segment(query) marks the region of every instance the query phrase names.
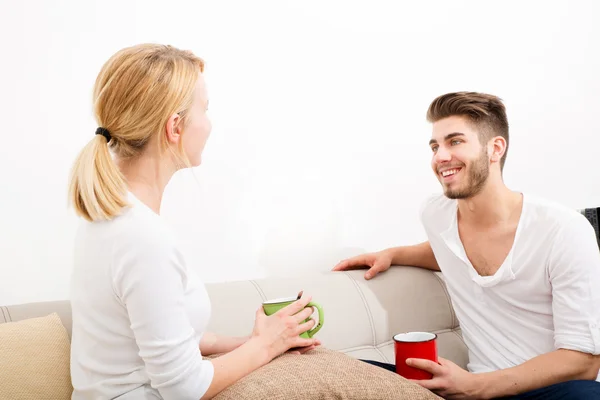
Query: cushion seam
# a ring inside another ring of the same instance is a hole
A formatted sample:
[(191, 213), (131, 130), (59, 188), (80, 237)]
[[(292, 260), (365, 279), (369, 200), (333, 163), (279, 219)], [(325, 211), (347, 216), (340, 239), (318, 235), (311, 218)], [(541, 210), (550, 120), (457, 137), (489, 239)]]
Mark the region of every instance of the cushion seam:
[(458, 333), (456, 329), (452, 329), (452, 333), (454, 333), (465, 346), (466, 348), (466, 344), (463, 337), (461, 336), (463, 335), (458, 334)]
[[(383, 347), (393, 344), (394, 340), (389, 340), (377, 345), (366, 345), (350, 347), (337, 350), (338, 351), (343, 352), (359, 350), (368, 349), (374, 349), (378, 350)], [(444, 328), (446, 329), (434, 330), (430, 331), (435, 334), (448, 333), (453, 333), (459, 336), (457, 332), (453, 329), (448, 329)]]
[(8, 307), (4, 307), (6, 311), (6, 312), (8, 315), (8, 321), (12, 321), (10, 322), (14, 321), (12, 319), (12, 317), (10, 313), (10, 309), (9, 311)]
[(376, 335), (374, 323), (372, 314), (363, 293), (355, 279), (351, 277), (349, 273), (345, 272), (343, 273), (351, 280), (360, 296), (368, 316), (371, 327), (372, 336), (372, 340), (373, 346), (377, 346), (376, 339)]
[[(450, 325), (451, 329), (453, 329), (459, 326), (457, 318), (451, 303), (451, 299), (445, 284), (438, 275), (434, 272), (431, 273), (435, 276), (435, 277), (445, 293), (449, 308), (450, 309), (451, 319)], [(455, 323), (456, 320), (456, 325)]]
[(258, 292), (263, 302), (264, 301), (266, 300), (266, 296), (258, 284), (255, 280), (250, 280), (251, 283), (255, 288)]
[(343, 352), (347, 352), (361, 350), (370, 349), (374, 349), (378, 350), (377, 347), (378, 346), (365, 345), (361, 345), (363, 346), (356, 346), (348, 348), (336, 350), (336, 351)]
[(375, 349), (378, 354), (380, 354), (380, 355), (385, 361), (389, 363), (390, 362), (387, 358), (379, 348), (379, 347), (376, 346)]

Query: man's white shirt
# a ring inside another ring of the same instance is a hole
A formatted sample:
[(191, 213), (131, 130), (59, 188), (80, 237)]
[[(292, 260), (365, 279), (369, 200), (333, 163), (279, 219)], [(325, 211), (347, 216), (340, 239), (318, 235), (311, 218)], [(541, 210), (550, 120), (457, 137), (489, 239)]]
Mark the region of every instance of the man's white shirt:
[(469, 261), (459, 236), (457, 221), (457, 201), (440, 195), (429, 198), (421, 208), (421, 219), (448, 288), (469, 354), (468, 370), (475, 373), (486, 372), (513, 367), (539, 355), (562, 348), (600, 355), (600, 254), (593, 227), (586, 218), (575, 210), (524, 193), (523, 207), (513, 246), (497, 272), (492, 276), (480, 276)]

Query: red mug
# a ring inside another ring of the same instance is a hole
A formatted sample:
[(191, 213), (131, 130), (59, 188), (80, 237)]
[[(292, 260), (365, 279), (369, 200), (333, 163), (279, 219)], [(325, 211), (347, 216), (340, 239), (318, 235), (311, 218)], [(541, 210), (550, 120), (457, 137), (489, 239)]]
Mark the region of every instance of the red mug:
[(398, 334), (393, 337), (395, 344), (395, 358), (396, 372), (407, 379), (424, 380), (432, 378), (432, 374), (423, 370), (417, 368), (411, 367), (406, 364), (406, 359), (413, 358), (427, 359), (438, 363), (437, 345), (436, 341), (437, 335), (432, 333), (424, 332), (408, 332)]

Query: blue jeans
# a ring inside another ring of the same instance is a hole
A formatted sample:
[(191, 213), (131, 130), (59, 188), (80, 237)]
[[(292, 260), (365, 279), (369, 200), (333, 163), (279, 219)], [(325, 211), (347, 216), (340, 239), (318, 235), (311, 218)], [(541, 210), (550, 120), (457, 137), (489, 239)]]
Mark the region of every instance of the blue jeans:
[[(600, 382), (585, 380), (574, 380), (556, 384), (524, 393), (516, 396), (502, 397), (501, 400), (591, 400), (600, 399)], [(395, 365), (368, 360), (361, 360), (370, 364), (395, 372)]]

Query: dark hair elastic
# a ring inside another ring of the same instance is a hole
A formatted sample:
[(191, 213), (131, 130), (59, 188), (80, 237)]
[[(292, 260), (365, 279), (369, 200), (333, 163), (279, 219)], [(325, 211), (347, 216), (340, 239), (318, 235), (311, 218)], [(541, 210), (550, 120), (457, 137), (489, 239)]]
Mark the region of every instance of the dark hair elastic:
[(104, 136), (106, 139), (107, 143), (110, 142), (111, 138), (112, 138), (109, 131), (106, 128), (98, 127), (96, 131), (96, 135), (99, 135), (97, 134)]

